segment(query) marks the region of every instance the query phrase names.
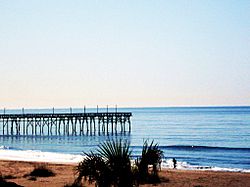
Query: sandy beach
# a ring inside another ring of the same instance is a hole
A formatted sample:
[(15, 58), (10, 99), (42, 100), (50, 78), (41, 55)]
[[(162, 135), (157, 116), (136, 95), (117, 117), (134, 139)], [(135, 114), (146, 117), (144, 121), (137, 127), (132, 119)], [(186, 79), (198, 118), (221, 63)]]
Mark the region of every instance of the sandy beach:
[[(177, 170), (170, 169), (166, 170), (162, 170), (159, 174), (162, 179), (162, 183), (156, 185), (159, 186), (190, 187), (190, 186), (195, 187), (215, 186), (220, 187), (224, 186), (231, 187), (245, 187), (250, 186), (250, 173), (228, 172), (202, 171), (195, 171)], [(37, 177), (35, 181), (31, 179), (30, 181), (28, 177), (24, 177), (24, 175), (29, 173), (33, 170), (35, 166), (43, 163), (35, 162), (9, 161), (3, 160), (5, 161), (0, 161), (0, 170), (3, 176), (12, 176), (14, 179), (7, 179), (7, 180), (26, 187), (40, 187), (44, 186), (52, 187), (56, 186), (61, 187), (65, 185), (73, 182), (75, 177), (74, 173), (74, 169), (75, 165), (71, 164), (65, 164), (45, 163), (50, 169), (54, 171), (56, 175), (52, 177)], [(95, 186), (87, 183), (85, 183), (85, 186)], [(147, 184), (148, 185), (140, 185), (143, 186), (155, 186)]]

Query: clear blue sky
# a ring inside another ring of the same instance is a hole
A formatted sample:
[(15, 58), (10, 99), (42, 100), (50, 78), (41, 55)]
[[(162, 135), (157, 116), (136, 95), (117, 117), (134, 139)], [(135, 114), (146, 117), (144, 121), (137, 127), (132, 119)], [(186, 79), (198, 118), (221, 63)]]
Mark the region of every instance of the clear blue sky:
[(166, 1), (152, 1), (147, 0), (139, 1), (65, 1), (61, 0), (19, 1), (0, 1), (0, 107), (18, 108), (23, 107), (29, 108), (40, 107), (76, 107), (101, 105), (136, 106), (181, 106), (214, 105), (250, 105), (250, 1), (238, 0), (232, 1), (228, 0)]

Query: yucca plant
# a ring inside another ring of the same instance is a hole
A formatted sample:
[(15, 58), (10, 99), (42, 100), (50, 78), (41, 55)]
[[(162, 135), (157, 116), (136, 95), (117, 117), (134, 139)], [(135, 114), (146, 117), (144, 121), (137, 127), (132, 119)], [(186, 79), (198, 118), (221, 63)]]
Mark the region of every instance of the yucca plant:
[(77, 171), (78, 176), (73, 184), (80, 185), (83, 178), (91, 183), (95, 181), (96, 182), (96, 186), (104, 187), (108, 187), (111, 186), (112, 180), (110, 180), (110, 170), (103, 159), (100, 155), (92, 152), (88, 153), (85, 153), (84, 152), (85, 156), (84, 160), (80, 162), (76, 168), (76, 173)]
[(158, 171), (157, 166), (159, 166), (163, 157), (163, 151), (161, 150), (160, 149), (158, 144), (154, 144), (154, 141), (152, 141), (149, 145), (148, 142), (149, 141), (145, 140), (143, 145), (142, 154), (140, 158), (135, 161), (135, 162), (138, 167), (140, 179), (141, 182), (145, 182), (148, 181), (149, 177), (149, 175), (148, 166), (151, 165), (153, 166), (153, 174), (154, 178), (157, 178), (158, 176)]
[(108, 141), (101, 144), (98, 149), (98, 152), (100, 155), (104, 160), (109, 168), (111, 173), (110, 177), (112, 178), (113, 184), (115, 186), (124, 187), (122, 186), (127, 187), (132, 186), (132, 178), (131, 163), (130, 159), (131, 155), (130, 145), (127, 141), (117, 140), (111, 140), (113, 141)]
[[(131, 154), (130, 145), (127, 141), (117, 140), (112, 140), (103, 143), (99, 146), (96, 153), (91, 152), (89, 153), (85, 153), (85, 157), (83, 161), (79, 163), (76, 169), (78, 176), (75, 181), (74, 185), (80, 185), (83, 177), (90, 182), (96, 181), (96, 186), (103, 187), (108, 187), (112, 186), (117, 187), (130, 187), (138, 185), (138, 182), (144, 183), (145, 182), (149, 182), (150, 176), (148, 170), (148, 165), (153, 165), (153, 175), (158, 177), (157, 172), (157, 166), (160, 162), (163, 156), (163, 152), (159, 148), (158, 144), (154, 144), (153, 140), (149, 145), (147, 140), (144, 143), (142, 152), (142, 156), (135, 161), (135, 165), (131, 166)], [(155, 177), (152, 178), (155, 179)]]
[(129, 143), (127, 141), (117, 140), (112, 140), (103, 143), (99, 146), (96, 153), (91, 152), (89, 153), (85, 153), (85, 157), (83, 161), (79, 163), (76, 169), (78, 176), (75, 181), (77, 185), (81, 184), (82, 178), (89, 181), (90, 183), (94, 181), (96, 182), (96, 186), (103, 187), (108, 187), (112, 186), (119, 187), (128, 187), (132, 186), (132, 179), (133, 181), (132, 175), (130, 159), (131, 154), (130, 147)]

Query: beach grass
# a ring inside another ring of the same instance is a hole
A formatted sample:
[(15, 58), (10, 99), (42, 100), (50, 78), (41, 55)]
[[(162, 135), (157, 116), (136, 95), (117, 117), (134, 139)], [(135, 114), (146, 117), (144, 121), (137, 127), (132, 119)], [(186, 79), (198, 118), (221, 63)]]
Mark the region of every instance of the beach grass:
[(37, 177), (48, 177), (55, 176), (55, 174), (52, 170), (48, 168), (47, 164), (40, 164), (36, 165), (34, 169), (28, 174), (24, 176)]

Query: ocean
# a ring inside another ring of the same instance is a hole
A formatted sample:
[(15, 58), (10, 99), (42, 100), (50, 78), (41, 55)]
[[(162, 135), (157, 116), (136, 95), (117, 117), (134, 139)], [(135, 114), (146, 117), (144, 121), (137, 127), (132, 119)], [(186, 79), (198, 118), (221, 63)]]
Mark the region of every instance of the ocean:
[[(155, 108), (118, 108), (118, 112), (132, 112), (132, 128), (131, 132), (121, 133), (111, 135), (103, 134), (76, 136), (2, 136), (2, 125), (0, 128), (0, 159), (35, 161), (62, 162), (69, 163), (77, 163), (83, 158), (82, 153), (91, 151), (96, 149), (102, 142), (113, 139), (120, 139), (129, 141), (131, 146), (133, 159), (140, 155), (143, 143), (145, 140), (157, 142), (160, 148), (164, 151), (164, 159), (162, 163), (162, 167), (169, 168), (173, 167), (172, 158), (177, 159), (177, 169), (181, 169), (194, 170), (192, 169), (244, 172), (250, 172), (250, 107), (161, 107)], [(26, 109), (24, 113), (45, 113), (52, 112), (52, 109)], [(6, 113), (20, 113), (23, 111), (17, 110), (5, 110)], [(55, 109), (55, 112), (69, 112), (69, 109)], [(82, 112), (82, 109), (72, 109), (73, 112)], [(94, 112), (97, 110), (93, 108), (85, 112)], [(113, 108), (109, 108), (110, 113), (116, 110)], [(99, 109), (100, 112), (107, 109)], [(0, 110), (0, 114), (5, 111)]]

